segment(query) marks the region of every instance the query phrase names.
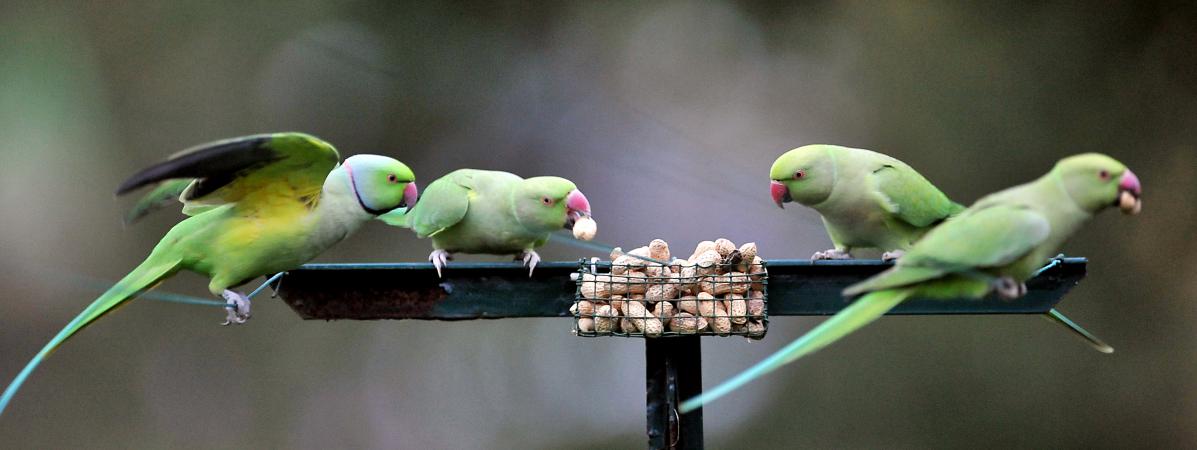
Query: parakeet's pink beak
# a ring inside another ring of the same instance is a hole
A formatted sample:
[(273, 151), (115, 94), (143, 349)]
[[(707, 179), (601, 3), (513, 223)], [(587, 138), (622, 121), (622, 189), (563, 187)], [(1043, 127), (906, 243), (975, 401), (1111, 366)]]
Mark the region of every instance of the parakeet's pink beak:
[(1120, 180), (1119, 185), (1119, 195), (1114, 204), (1118, 206), (1123, 213), (1133, 215), (1139, 213), (1142, 207), (1141, 194), (1141, 186), (1138, 177), (1129, 169), (1127, 169)]
[(567, 210), (567, 219), (565, 225), (565, 229), (572, 229), (575, 222), (582, 217), (591, 215), (590, 205), (587, 198), (578, 190), (574, 189), (566, 197), (565, 202)]
[(403, 203), (398, 206), (400, 207), (410, 207), (415, 205), (419, 197), (418, 187), (415, 181), (413, 181), (408, 183), (404, 190)]
[(1119, 187), (1121, 191), (1129, 192), (1138, 197), (1141, 195), (1141, 188), (1140, 181), (1136, 175), (1128, 168), (1124, 173), (1120, 181)]
[(770, 188), (772, 197), (774, 201), (779, 207), (784, 209), (784, 203), (793, 201), (786, 185), (778, 181), (772, 180)]

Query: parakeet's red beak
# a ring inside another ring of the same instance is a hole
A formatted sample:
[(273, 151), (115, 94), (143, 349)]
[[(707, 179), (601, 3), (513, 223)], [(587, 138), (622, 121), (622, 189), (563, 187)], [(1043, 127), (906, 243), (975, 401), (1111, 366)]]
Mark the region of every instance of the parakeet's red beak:
[(400, 208), (414, 206), (419, 197), (418, 185), (413, 181), (408, 183), (404, 190), (403, 201), (399, 206)]
[(1141, 186), (1138, 178), (1131, 170), (1127, 169), (1124, 173), (1120, 181), (1119, 188), (1123, 191), (1129, 192), (1137, 197), (1141, 195)]
[(579, 190), (575, 189), (566, 196), (565, 201), (567, 212), (567, 219), (564, 228), (568, 229), (572, 229), (575, 222), (582, 217), (591, 215), (590, 205), (587, 199)]
[(793, 201), (787, 187), (782, 183), (773, 179), (770, 189), (772, 198), (779, 207), (784, 209), (784, 203)]
[(1124, 214), (1138, 214), (1141, 209), (1141, 186), (1138, 178), (1129, 168), (1124, 173), (1119, 183), (1119, 195), (1115, 203)]

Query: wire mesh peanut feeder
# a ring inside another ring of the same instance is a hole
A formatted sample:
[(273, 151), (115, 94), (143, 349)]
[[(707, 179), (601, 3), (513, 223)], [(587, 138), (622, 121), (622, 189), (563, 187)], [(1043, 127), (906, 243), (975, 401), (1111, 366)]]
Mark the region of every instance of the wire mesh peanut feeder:
[[(580, 260), (576, 281), (577, 288), (571, 312), (574, 318), (574, 334), (585, 337), (612, 336), (657, 338), (675, 336), (746, 336), (753, 339), (762, 339), (767, 332), (768, 276), (765, 261), (756, 256), (756, 244), (747, 244), (738, 250), (733, 246), (722, 252), (714, 249), (702, 250), (703, 244), (689, 260), (674, 259), (668, 262), (668, 251), (662, 240), (655, 240), (648, 248), (664, 246), (664, 254), (647, 256), (637, 255), (637, 249), (625, 255), (614, 255), (612, 262)], [(660, 260), (651, 256), (666, 256)]]

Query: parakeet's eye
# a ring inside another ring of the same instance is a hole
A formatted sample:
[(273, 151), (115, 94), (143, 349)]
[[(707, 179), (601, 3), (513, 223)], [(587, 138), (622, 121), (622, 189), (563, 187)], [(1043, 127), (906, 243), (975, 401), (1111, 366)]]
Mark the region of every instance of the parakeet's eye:
[(547, 196), (541, 198), (541, 203), (546, 206), (551, 206), (553, 203), (553, 199)]
[(398, 177), (394, 174), (388, 174), (387, 176), (387, 180), (388, 182), (393, 184), (398, 182)]
[(799, 170), (795, 172), (794, 177), (796, 179), (803, 179), (805, 176), (805, 170)]
[(1109, 171), (1103, 169), (1099, 171), (1098, 175), (1101, 180), (1108, 180), (1110, 179), (1110, 175)]

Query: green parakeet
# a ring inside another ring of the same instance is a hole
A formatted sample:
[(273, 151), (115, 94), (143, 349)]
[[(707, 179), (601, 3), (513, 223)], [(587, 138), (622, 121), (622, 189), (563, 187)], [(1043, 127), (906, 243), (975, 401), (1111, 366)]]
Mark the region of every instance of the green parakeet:
[(420, 238), (431, 237), (434, 250), (429, 257), (439, 275), (453, 253), (494, 254), (513, 254), (528, 266), (530, 275), (540, 259), (534, 249), (546, 244), (552, 231), (563, 228), (570, 229), (579, 218), (591, 216), (589, 201), (571, 181), (557, 177), (536, 177), (525, 179), (507, 172), (470, 169), (458, 169), (430, 183), (414, 206), (405, 211), (396, 211), (379, 217), (388, 224), (413, 229)]
[(249, 299), (231, 289), (260, 276), (293, 269), (324, 251), (376, 216), (415, 202), (418, 194), (412, 171), (398, 160), (378, 155), (356, 155), (339, 164), (339, 154), (329, 143), (295, 132), (251, 136), (205, 144), (138, 173), (122, 184), (116, 193), (123, 194), (139, 187), (169, 179), (192, 179), (179, 196), (190, 216), (172, 228), (139, 266), (99, 297), (60, 331), (21, 371), (0, 397), (1, 413), (28, 376), (55, 349), (91, 323), (183, 269), (210, 276), (209, 291), (230, 303), (228, 323), (243, 323), (249, 316)]
[(908, 165), (892, 157), (872, 151), (831, 145), (808, 145), (788, 151), (775, 161), (770, 171), (772, 197), (780, 208), (787, 202), (796, 201), (819, 212), (835, 248), (813, 254), (812, 259), (849, 259), (851, 250), (859, 248), (877, 248), (885, 252), (882, 258), (886, 260), (896, 259), (930, 229), (952, 215), (962, 211), (965, 207), (953, 202), (926, 179)]
[(1102, 154), (1083, 154), (1060, 160), (1051, 171), (1037, 180), (986, 196), (955, 217), (930, 231), (888, 270), (846, 289), (844, 295), (861, 298), (768, 358), (706, 393), (684, 402), (682, 412), (689, 411), (722, 396), (752, 380), (824, 347), (873, 321), (908, 298), (957, 299), (977, 299), (993, 291), (1003, 298), (1015, 298), (1025, 293), (1025, 281), (1055, 254), (1066, 239), (1095, 214), (1110, 206), (1119, 206), (1124, 213), (1133, 214), (1139, 212), (1141, 189), (1136, 175), (1120, 162)]

